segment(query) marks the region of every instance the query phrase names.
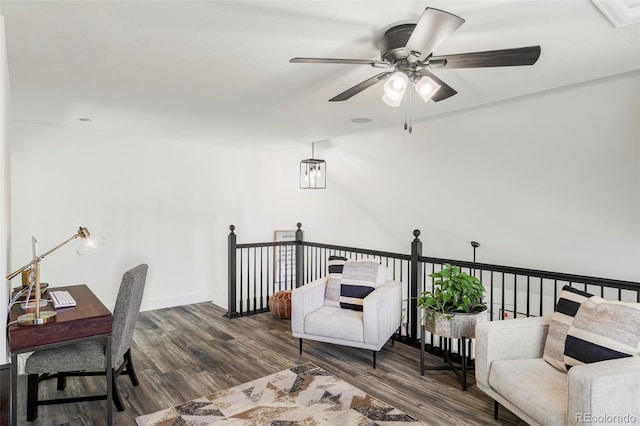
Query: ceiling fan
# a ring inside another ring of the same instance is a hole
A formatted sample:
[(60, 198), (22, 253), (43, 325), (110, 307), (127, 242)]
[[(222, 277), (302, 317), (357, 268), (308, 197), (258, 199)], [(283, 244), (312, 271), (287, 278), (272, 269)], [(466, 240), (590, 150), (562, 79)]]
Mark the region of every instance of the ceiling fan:
[(378, 68), (393, 68), (393, 70), (378, 74), (348, 89), (329, 100), (330, 102), (345, 101), (364, 90), (382, 81), (386, 81), (383, 101), (392, 106), (400, 106), (409, 82), (413, 83), (416, 89), (425, 102), (430, 99), (437, 103), (454, 95), (458, 92), (434, 75), (430, 70), (441, 68), (449, 69), (533, 65), (540, 56), (541, 48), (536, 46), (436, 56), (432, 53), (453, 34), (466, 20), (455, 15), (438, 9), (427, 7), (416, 24), (405, 24), (392, 27), (385, 32), (380, 42), (381, 60), (295, 57), (289, 61), (293, 63), (319, 63), (368, 65)]

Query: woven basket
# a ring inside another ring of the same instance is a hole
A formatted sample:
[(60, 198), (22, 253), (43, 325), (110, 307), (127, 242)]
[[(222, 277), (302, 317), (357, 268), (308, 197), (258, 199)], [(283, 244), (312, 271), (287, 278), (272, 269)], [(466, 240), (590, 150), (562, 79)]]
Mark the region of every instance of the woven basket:
[(488, 321), (489, 317), (486, 307), (484, 311), (475, 313), (435, 313), (434, 322), (428, 318), (431, 316), (429, 310), (425, 311), (424, 326), (425, 330), (435, 335), (450, 338), (475, 338), (475, 327), (477, 323)]

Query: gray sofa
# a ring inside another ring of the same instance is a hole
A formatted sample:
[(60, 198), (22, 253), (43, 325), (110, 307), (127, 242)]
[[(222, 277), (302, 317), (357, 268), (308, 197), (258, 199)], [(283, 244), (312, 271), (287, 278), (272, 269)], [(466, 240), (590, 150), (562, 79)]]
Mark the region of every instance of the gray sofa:
[(553, 367), (542, 358), (546, 338), (551, 317), (538, 317), (481, 323), (476, 328), (476, 381), (479, 388), (495, 400), (496, 417), (499, 403), (531, 425), (567, 425), (640, 424), (640, 357), (636, 356), (575, 366), (565, 373)]

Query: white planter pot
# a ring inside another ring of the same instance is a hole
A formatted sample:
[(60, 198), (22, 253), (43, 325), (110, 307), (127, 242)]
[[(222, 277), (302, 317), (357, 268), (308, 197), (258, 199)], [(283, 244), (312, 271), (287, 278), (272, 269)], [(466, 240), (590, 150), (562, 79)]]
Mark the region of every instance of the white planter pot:
[(433, 321), (429, 318), (432, 316), (429, 310), (425, 311), (424, 324), (425, 330), (435, 335), (450, 338), (475, 338), (475, 327), (477, 323), (489, 321), (488, 311), (485, 307), (485, 311), (474, 313), (436, 313)]

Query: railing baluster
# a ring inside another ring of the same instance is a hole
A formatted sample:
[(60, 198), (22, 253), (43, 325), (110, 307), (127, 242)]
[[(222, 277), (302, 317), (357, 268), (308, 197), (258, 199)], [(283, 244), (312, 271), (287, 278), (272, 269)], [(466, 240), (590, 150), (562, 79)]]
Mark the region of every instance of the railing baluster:
[[(430, 347), (430, 351), (442, 352), (446, 342), (429, 333), (429, 338), (421, 342), (418, 331), (422, 318), (417, 309), (417, 298), (428, 288), (433, 289), (433, 278), (430, 287), (427, 282), (429, 268), (432, 273), (441, 269), (444, 263), (454, 264), (478, 277), (487, 289), (491, 319), (504, 320), (509, 304), (513, 301), (513, 317), (517, 319), (519, 312), (518, 305), (525, 303), (526, 316), (536, 315), (534, 297), (539, 297), (537, 315), (545, 315), (546, 299), (553, 299), (553, 306), (558, 296), (558, 285), (564, 283), (581, 285), (586, 291), (600, 289), (600, 296), (616, 297), (620, 300), (640, 302), (640, 283), (574, 275), (495, 265), (476, 263), (474, 246), (474, 262), (425, 257), (413, 247), (415, 240), (419, 240), (415, 234), (410, 255), (302, 241), (302, 235), (294, 241), (245, 244), (237, 244), (233, 224), (228, 239), (228, 310), (226, 314), (229, 318), (268, 310), (268, 298), (278, 290), (290, 289), (326, 275), (328, 256), (340, 255), (352, 260), (363, 259), (375, 260), (391, 270), (392, 279), (403, 283), (403, 302), (406, 326), (401, 332), (404, 342), (412, 344), (422, 344)], [(519, 296), (519, 279), (526, 276), (526, 295)], [(508, 299), (508, 292), (511, 286), (507, 281), (513, 275), (513, 297)], [(496, 306), (503, 313), (502, 317), (494, 315)], [(460, 340), (450, 350), (457, 348), (460, 354), (461, 344)], [(536, 279), (539, 280), (537, 295), (534, 289)], [(500, 301), (496, 299), (496, 291), (500, 291)], [(302, 232), (300, 224), (297, 231)], [(496, 281), (499, 277), (500, 285)]]
[(526, 316), (529, 317), (530, 315), (530, 276), (527, 276), (527, 287), (526, 306)]
[(517, 318), (517, 314), (518, 310), (517, 305), (517, 293), (518, 295), (517, 288), (517, 283), (518, 277), (515, 273), (514, 276), (514, 306), (513, 310), (514, 314), (514, 319)]

